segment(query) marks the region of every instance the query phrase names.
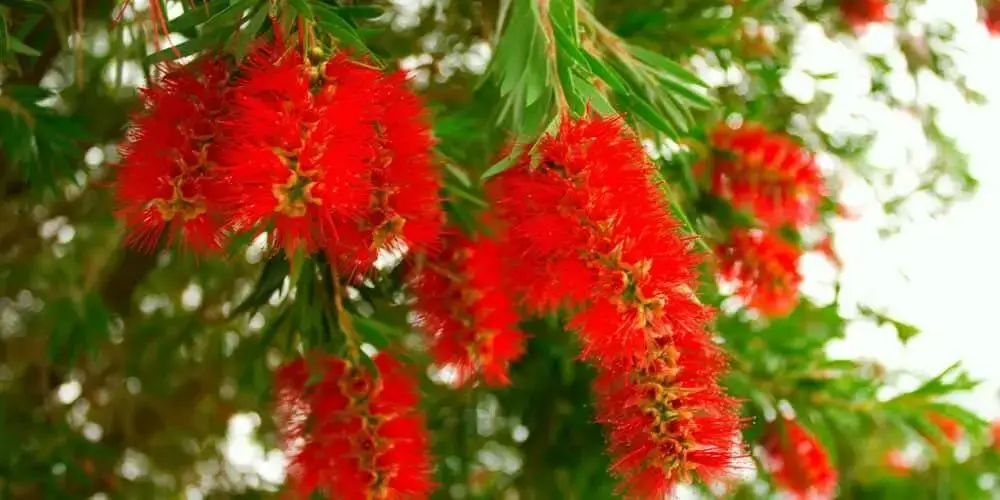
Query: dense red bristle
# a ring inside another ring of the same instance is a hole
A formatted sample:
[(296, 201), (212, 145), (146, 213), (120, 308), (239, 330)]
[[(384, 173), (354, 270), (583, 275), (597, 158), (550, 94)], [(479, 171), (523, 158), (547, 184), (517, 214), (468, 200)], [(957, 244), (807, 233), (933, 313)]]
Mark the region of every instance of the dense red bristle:
[(423, 417), (417, 410), (416, 382), (400, 363), (384, 354), (379, 354), (373, 359), (378, 371), (377, 378), (365, 368), (331, 356), (321, 355), (298, 359), (280, 368), (275, 376), (276, 418), (284, 449), (289, 459), (288, 472), (289, 482), (296, 497), (307, 498), (315, 491), (343, 499), (400, 498), (427, 498), (433, 486), (430, 478), (432, 467)]
[(261, 47), (252, 53), (243, 67), (243, 77), (235, 92), (234, 109), (228, 127), (224, 164), (232, 180), (229, 200), (235, 207), (233, 226), (268, 232), (274, 247), (293, 253), (299, 248), (311, 252), (323, 249), (337, 249), (365, 214), (371, 189), (366, 161), (373, 154), (370, 145), (374, 139), (371, 88), (379, 76), (377, 70), (362, 71), (360, 66), (346, 59), (335, 60), (340, 64), (358, 69), (341, 78), (318, 81), (310, 66), (296, 49), (276, 43)]
[(419, 313), (421, 329), (428, 335), (435, 361), (439, 365), (456, 369), (459, 385), (479, 374), (487, 384), (496, 386), (509, 384), (508, 372), (509, 364), (519, 358), (524, 350), (524, 336), (517, 328), (518, 317), (504, 287), (505, 279), (501, 249), (497, 242), (483, 235), (473, 239), (455, 232), (444, 237), (443, 247), (429, 255), (413, 279), (413, 287), (416, 298), (415, 310)]
[(230, 68), (224, 61), (208, 56), (202, 60), (172, 69), (159, 81), (139, 93), (144, 107), (134, 118), (122, 148), (122, 160), (117, 169), (116, 196), (120, 208), (119, 213), (129, 229), (125, 244), (145, 250), (152, 250), (165, 231), (170, 240), (198, 252), (216, 250), (221, 246), (228, 207), (216, 195), (217, 178), (216, 163), (219, 157), (217, 121), (228, 111)]
[(794, 420), (785, 418), (770, 425), (762, 443), (764, 448), (766, 464), (777, 484), (795, 498), (804, 500), (811, 499), (833, 499), (837, 486), (837, 472), (831, 464), (827, 452), (819, 441)]
[(723, 124), (712, 131), (710, 139), (713, 146), (719, 151), (709, 163), (699, 168), (707, 169), (712, 193), (727, 200), (736, 208), (747, 211), (764, 224), (774, 226), (788, 225), (799, 227), (815, 222), (818, 217), (818, 208), (825, 195), (825, 185), (813, 155), (787, 136), (771, 133), (759, 124), (747, 123), (735, 130)]
[[(531, 153), (523, 153), (514, 167), (495, 178), (487, 188), (506, 231), (504, 241), (510, 284), (530, 312), (545, 313), (561, 309), (570, 310), (569, 327), (579, 332), (583, 357), (595, 364), (600, 374), (594, 388), (599, 421), (605, 426), (614, 463), (613, 471), (622, 481), (621, 492), (639, 498), (651, 498), (696, 475), (706, 479), (727, 475), (740, 453), (737, 403), (725, 396), (716, 379), (725, 367), (724, 357), (704, 328), (712, 313), (692, 292), (697, 286), (697, 256), (690, 251), (691, 244), (679, 231), (679, 223), (670, 216), (659, 188), (651, 181), (654, 169), (637, 138), (628, 131), (620, 119), (595, 117), (573, 121), (565, 119), (556, 134), (542, 137)], [(674, 413), (657, 421), (650, 420), (650, 408), (668, 408)], [(649, 386), (658, 386), (662, 398), (650, 400)]]
[(729, 240), (716, 248), (719, 276), (723, 281), (735, 283), (737, 287), (736, 294), (742, 298), (748, 306), (768, 316), (781, 316), (790, 312), (797, 305), (799, 294), (798, 289), (802, 279), (798, 269), (798, 261), (802, 254), (801, 248), (767, 231), (738, 229), (730, 234)]

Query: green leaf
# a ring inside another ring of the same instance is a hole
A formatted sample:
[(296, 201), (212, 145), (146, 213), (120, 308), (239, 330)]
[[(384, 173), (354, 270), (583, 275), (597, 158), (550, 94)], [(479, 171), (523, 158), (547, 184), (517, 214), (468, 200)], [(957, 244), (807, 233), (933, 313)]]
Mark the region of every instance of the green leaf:
[(168, 22), (168, 28), (174, 32), (185, 31), (205, 22), (212, 17), (212, 13), (224, 10), (230, 5), (231, 0), (212, 0), (207, 3), (189, 8), (179, 16)]
[(602, 115), (607, 116), (616, 114), (616, 111), (612, 104), (608, 101), (606, 96), (599, 91), (590, 81), (573, 74), (573, 82), (575, 87), (578, 91), (580, 97), (585, 103), (590, 105), (595, 110)]
[(268, 10), (262, 6), (256, 6), (256, 11), (252, 16), (250, 20), (239, 34), (234, 52), (236, 56), (237, 60), (242, 60), (247, 53), (251, 44), (257, 35), (267, 18)]
[(264, 265), (259, 278), (252, 291), (243, 302), (232, 311), (229, 317), (234, 318), (245, 312), (254, 311), (265, 303), (275, 291), (280, 289), (290, 271), (290, 263), (283, 253), (269, 259)]
[(357, 32), (334, 8), (322, 3), (314, 2), (312, 5), (316, 23), (319, 28), (362, 53), (374, 57), (370, 50), (360, 37)]
[(458, 180), (463, 186), (467, 188), (471, 188), (472, 184), (471, 180), (466, 172), (457, 166), (451, 163), (445, 163), (445, 170)]
[(147, 56), (147, 63), (152, 64), (174, 60), (194, 54), (221, 41), (221, 37), (210, 35), (204, 35), (195, 39), (186, 41), (175, 46), (162, 49)]
[(384, 14), (384, 10), (381, 6), (375, 5), (347, 5), (336, 7), (336, 10), (341, 16), (358, 19), (369, 19), (376, 18)]
[(390, 345), (390, 337), (401, 338), (403, 333), (381, 322), (374, 319), (354, 315), (352, 317), (354, 328), (363, 336), (362, 340), (378, 349), (384, 349)]
[(201, 26), (203, 33), (213, 32), (228, 27), (232, 27), (237, 24), (242, 20), (242, 14), (250, 8), (256, 5), (260, 6), (259, 0), (235, 0), (235, 1), (213, 15)]
[(512, 167), (518, 159), (520, 155), (520, 146), (516, 146), (509, 155), (495, 163), (490, 167), (481, 175), (480, 180), (484, 181), (489, 178), (501, 173)]
[(650, 126), (672, 138), (676, 138), (678, 135), (677, 129), (663, 117), (661, 113), (644, 100), (637, 98), (631, 98), (627, 100), (632, 110)]
[(9, 35), (6, 16), (0, 13), (0, 61), (1, 61), (7, 58), (9, 47)]
[(300, 14), (307, 20), (311, 20), (315, 18), (315, 14), (313, 10), (311, 5), (305, 0), (287, 0), (288, 4)]
[(615, 70), (608, 66), (601, 60), (587, 52), (583, 52), (583, 55), (586, 60), (591, 71), (603, 80), (616, 92), (625, 96), (631, 95), (631, 91), (625, 81), (618, 74)]
[(445, 184), (445, 190), (482, 208), (488, 207), (489, 205), (486, 201), (465, 190), (458, 186), (451, 184)]
[(12, 52), (32, 57), (36, 57), (42, 54), (37, 50), (24, 44), (21, 40), (13, 37), (9, 37), (8, 40), (9, 45)]
[(638, 59), (654, 68), (658, 68), (664, 76), (676, 80), (678, 82), (705, 88), (709, 87), (702, 80), (682, 66), (662, 55), (650, 50), (637, 46), (630, 46), (630, 50)]

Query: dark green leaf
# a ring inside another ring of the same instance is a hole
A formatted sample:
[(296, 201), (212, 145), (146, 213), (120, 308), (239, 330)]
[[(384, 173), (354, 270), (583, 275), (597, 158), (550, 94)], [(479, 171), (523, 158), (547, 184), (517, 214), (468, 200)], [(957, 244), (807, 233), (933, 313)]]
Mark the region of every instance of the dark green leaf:
[(480, 179), (482, 181), (501, 173), (514, 165), (520, 156), (520, 147), (515, 147), (508, 156), (500, 160), (487, 169), (481, 176)]
[(37, 50), (24, 44), (21, 40), (13, 37), (8, 37), (8, 41), (10, 48), (12, 52), (28, 56), (35, 57), (39, 56), (42, 54)]
[(316, 2), (312, 4), (316, 22), (319, 28), (338, 39), (339, 41), (348, 45), (359, 51), (363, 54), (373, 55), (370, 50), (360, 37), (355, 29), (333, 8), (321, 3)]
[(242, 15), (250, 8), (259, 4), (259, 0), (235, 0), (226, 7), (212, 15), (202, 26), (202, 31), (205, 33), (212, 32), (226, 28), (230, 28), (234, 31), (237, 24), (243, 19)]
[(707, 85), (696, 76), (682, 66), (662, 55), (639, 46), (630, 46), (630, 50), (638, 59), (654, 68), (659, 68), (664, 76), (674, 79), (679, 82), (700, 87), (707, 87)]
[(346, 5), (335, 8), (340, 15), (350, 18), (361, 19), (369, 19), (376, 18), (384, 14), (384, 10), (381, 6), (375, 5)]
[(212, 0), (206, 3), (193, 6), (177, 17), (167, 23), (169, 28), (173, 32), (185, 31), (205, 22), (212, 17), (212, 13), (217, 13), (226, 9), (230, 4), (232, 0)]
[(256, 12), (252, 16), (248, 24), (244, 26), (237, 39), (237, 44), (234, 50), (237, 60), (242, 60), (267, 18), (268, 10), (262, 6), (256, 6)]

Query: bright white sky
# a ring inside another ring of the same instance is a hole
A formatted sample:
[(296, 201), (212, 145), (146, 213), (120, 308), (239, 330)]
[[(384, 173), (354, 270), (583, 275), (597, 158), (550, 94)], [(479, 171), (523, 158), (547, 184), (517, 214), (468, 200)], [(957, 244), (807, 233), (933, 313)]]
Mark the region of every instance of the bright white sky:
[[(842, 300), (875, 306), (924, 330), (904, 347), (891, 329), (881, 329), (870, 323), (856, 322), (847, 331), (847, 338), (830, 346), (830, 354), (840, 357), (865, 357), (878, 359), (891, 368), (906, 369), (930, 376), (959, 360), (974, 377), (983, 380), (982, 388), (958, 399), (989, 419), (1000, 416), (1000, 330), (993, 301), (999, 299), (1000, 263), (997, 250), (1000, 238), (995, 230), (1000, 212), (1000, 168), (996, 156), (1000, 115), (1000, 40), (991, 38), (980, 23), (973, 0), (930, 0), (913, 14), (920, 20), (944, 19), (958, 27), (955, 58), (958, 71), (968, 78), (970, 86), (987, 96), (988, 106), (966, 105), (957, 93), (928, 77), (916, 83), (902, 75), (889, 79), (894, 96), (932, 104), (941, 111), (941, 127), (969, 154), (973, 174), (982, 184), (973, 200), (955, 205), (947, 215), (936, 220), (925, 218), (905, 225), (900, 235), (883, 241), (876, 232), (883, 221), (881, 214), (865, 213), (865, 206), (878, 208), (870, 188), (858, 182), (847, 182), (843, 200), (863, 214), (861, 220), (837, 224), (837, 249), (844, 260)], [(923, 168), (929, 157), (915, 121), (903, 111), (892, 111), (868, 99), (867, 78), (858, 78), (859, 53), (827, 40), (819, 30), (806, 29), (801, 36), (801, 64), (817, 73), (840, 70), (839, 78), (822, 86), (835, 94), (836, 110), (822, 126), (857, 126), (858, 117), (879, 132), (878, 140), (867, 160), (875, 166), (903, 171)], [(802, 262), (807, 281), (803, 290), (818, 298), (829, 296), (831, 271), (823, 259), (813, 256)], [(875, 26), (857, 41), (862, 50), (874, 54), (898, 53), (893, 44), (895, 27)], [(808, 95), (809, 79), (790, 79), (792, 84)], [(906, 175), (900, 179), (900, 192), (908, 191)], [(919, 23), (907, 30), (919, 35)]]

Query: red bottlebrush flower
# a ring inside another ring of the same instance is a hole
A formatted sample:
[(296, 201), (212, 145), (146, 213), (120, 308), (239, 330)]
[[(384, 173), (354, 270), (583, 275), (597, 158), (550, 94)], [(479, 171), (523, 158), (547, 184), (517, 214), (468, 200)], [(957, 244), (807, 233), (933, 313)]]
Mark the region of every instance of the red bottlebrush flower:
[(288, 476), (295, 493), (306, 499), (315, 490), (347, 500), (366, 500), (372, 498), (426, 498), (432, 489), (431, 462), (428, 452), (428, 440), (422, 415), (415, 409), (417, 402), (416, 383), (397, 361), (380, 353), (372, 359), (378, 370), (377, 379), (362, 366), (356, 366), (342, 359), (323, 355), (296, 360), (280, 368), (276, 374), (276, 418), (284, 449), (289, 461)]
[(422, 327), (429, 337), (436, 362), (441, 365), (450, 365), (457, 369), (459, 383), (464, 383), (477, 373), (481, 373), (488, 385), (509, 385), (508, 372), (509, 363), (520, 357), (524, 350), (524, 336), (517, 329), (518, 317), (504, 287), (505, 279), (500, 245), (483, 235), (474, 240), (460, 234), (446, 235), (443, 249), (429, 255), (414, 278), (415, 309), (420, 316)]
[(803, 499), (820, 498), (833, 498), (837, 484), (837, 473), (830, 463), (827, 453), (820, 442), (794, 420), (785, 418), (780, 425), (772, 424), (762, 441), (765, 454), (766, 463), (776, 483), (797, 498)]
[(652, 362), (640, 368), (624, 373), (598, 366), (598, 377), (595, 384), (597, 418), (607, 429), (609, 450), (613, 458), (612, 472), (623, 480), (622, 491), (630, 498), (663, 498), (677, 483), (690, 481), (694, 475), (707, 482), (724, 481), (744, 452), (739, 442), (739, 430), (743, 424), (738, 414), (739, 402), (727, 396), (715, 380), (727, 363), (723, 354), (706, 334), (698, 332), (680, 332), (660, 340), (661, 347)]
[(748, 211), (765, 224), (777, 226), (788, 224), (797, 227), (814, 222), (818, 216), (818, 207), (825, 194), (824, 181), (812, 154), (786, 136), (770, 133), (760, 124), (748, 123), (737, 129), (732, 129), (723, 124), (713, 131), (710, 138), (714, 147), (721, 152), (711, 163), (708, 172), (712, 194), (726, 199), (736, 208)]
[(933, 412), (927, 415), (928, 419), (938, 428), (950, 443), (955, 444), (961, 439), (964, 433), (964, 430), (958, 422), (951, 418), (939, 413)]
[(273, 243), (291, 253), (300, 247), (310, 252), (324, 249), (336, 258), (339, 266), (351, 273), (363, 273), (372, 266), (380, 249), (397, 249), (403, 246), (426, 250), (436, 241), (444, 216), (439, 203), (440, 175), (432, 157), (433, 142), (423, 104), (406, 88), (402, 73), (387, 76), (363, 61), (354, 61), (341, 52), (318, 64), (303, 58), (296, 48), (275, 43), (255, 51), (245, 66), (245, 77), (236, 93), (234, 118), (230, 124), (232, 140), (227, 145), (227, 164), (238, 209), (237, 227), (269, 232)]
[(276, 43), (260, 48), (250, 55), (243, 69), (245, 75), (235, 92), (233, 119), (229, 121), (225, 162), (232, 190), (230, 197), (236, 206), (234, 227), (268, 232), (272, 243), (291, 254), (300, 247), (310, 252), (325, 248), (337, 252), (340, 242), (353, 234), (368, 208), (371, 189), (367, 162), (373, 155), (374, 130), (370, 123), (374, 115), (372, 89), (380, 76), (378, 71), (362, 66), (339, 54), (325, 64), (328, 77), (309, 64), (295, 48)]
[(1000, 1), (995, 0), (983, 9), (982, 18), (985, 26), (991, 35), (1000, 35)]
[[(372, 210), (369, 223), (374, 234), (371, 248), (397, 248), (403, 246), (420, 251), (426, 251), (433, 247), (439, 236), (444, 219), (440, 204), (439, 194), (442, 184), (439, 171), (432, 156), (433, 140), (426, 109), (420, 99), (408, 88), (405, 72), (397, 72), (383, 77), (376, 91), (376, 99), (380, 112), (376, 121), (376, 152), (371, 165), (371, 176), (373, 188)], [(369, 258), (374, 261), (375, 256), (373, 251)]]
[(717, 247), (716, 251), (720, 279), (737, 284), (737, 294), (745, 301), (748, 306), (768, 316), (781, 316), (790, 312), (798, 302), (798, 288), (802, 279), (797, 266), (798, 260), (802, 253), (801, 249), (773, 234), (759, 230), (736, 230), (731, 233), (729, 241)]
[(151, 251), (165, 230), (171, 240), (181, 240), (181, 244), (200, 252), (217, 249), (221, 246), (226, 208), (217, 197), (216, 163), (219, 155), (217, 122), (224, 113), (228, 103), (230, 69), (224, 61), (209, 57), (199, 61), (172, 69), (158, 82), (139, 93), (145, 108), (135, 117), (122, 149), (122, 160), (117, 169), (116, 197), (120, 207), (119, 216), (123, 218), (129, 231), (125, 244)]
[(890, 474), (901, 477), (908, 476), (911, 472), (912, 467), (908, 459), (904, 456), (902, 452), (894, 449), (887, 452), (883, 460), (886, 467)]
[(506, 244), (512, 284), (530, 311), (548, 312), (567, 305), (577, 310), (571, 325), (581, 331), (584, 355), (597, 361), (630, 364), (646, 358), (660, 332), (701, 331), (709, 314), (706, 308), (695, 301), (688, 291), (695, 288), (698, 258), (689, 251), (689, 243), (679, 232), (679, 223), (669, 215), (660, 191), (650, 180), (654, 169), (637, 139), (626, 131), (621, 120), (597, 117), (574, 121), (565, 120), (556, 136), (544, 136), (535, 147), (541, 163), (533, 167), (531, 155), (523, 154), (516, 165), (494, 180), (489, 187), (499, 219), (506, 225)]
[(842, 0), (840, 6), (841, 12), (844, 19), (851, 27), (857, 30), (863, 28), (872, 23), (880, 23), (888, 20), (888, 15), (886, 11), (888, 6), (886, 0)]
[[(736, 442), (741, 424), (732, 401), (726, 398), (716, 379), (726, 363), (704, 328), (712, 312), (695, 297), (697, 257), (690, 252), (689, 242), (679, 232), (679, 223), (670, 216), (658, 187), (651, 181), (654, 170), (639, 142), (616, 118), (590, 117), (576, 121), (565, 120), (556, 135), (543, 137), (533, 148), (538, 157), (523, 152), (517, 163), (488, 185), (493, 205), (505, 229), (504, 250), (508, 257), (507, 273), (514, 289), (530, 312), (547, 312), (567, 306), (572, 312), (569, 326), (580, 333), (583, 357), (596, 365), (602, 375), (595, 385), (599, 419), (605, 426), (623, 491), (632, 495), (662, 493), (693, 474), (706, 478), (726, 475), (738, 453)], [(672, 416), (653, 414), (655, 409), (669, 408)]]

